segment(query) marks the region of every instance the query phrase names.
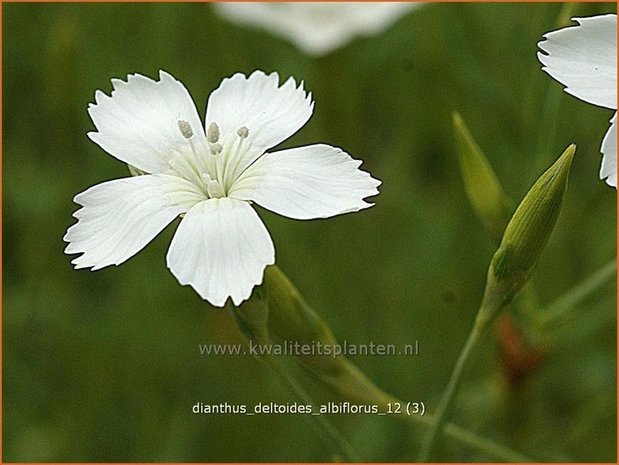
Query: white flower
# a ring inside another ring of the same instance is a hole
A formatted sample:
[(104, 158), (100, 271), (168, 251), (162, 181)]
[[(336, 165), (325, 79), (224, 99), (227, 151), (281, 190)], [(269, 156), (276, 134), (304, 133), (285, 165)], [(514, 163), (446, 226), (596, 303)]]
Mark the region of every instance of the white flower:
[[(617, 48), (617, 17), (615, 13), (584, 18), (572, 18), (580, 24), (546, 34), (538, 46), (545, 54), (538, 52), (538, 58), (544, 65), (543, 70), (565, 86), (565, 91), (586, 102), (611, 109), (617, 110), (617, 66), (616, 62)], [(601, 151), (603, 155), (600, 178), (606, 180), (607, 184), (617, 187), (616, 118), (616, 112), (610, 121), (611, 125), (602, 142)]]
[(274, 263), (274, 248), (267, 229), (251, 206), (252, 201), (274, 212), (295, 219), (324, 218), (369, 207), (363, 198), (377, 194), (380, 182), (357, 168), (362, 164), (338, 148), (320, 144), (272, 152), (265, 152), (289, 137), (306, 123), (313, 111), (311, 96), (291, 77), (280, 87), (277, 72), (269, 75), (257, 70), (249, 76), (238, 74), (224, 80), (208, 99), (205, 126), (201, 124), (196, 107), (182, 83), (161, 70), (159, 82), (137, 74), (128, 76), (127, 82), (114, 79), (111, 97), (98, 90), (88, 109), (97, 131), (88, 134), (91, 139), (116, 158), (147, 174), (100, 183), (77, 195), (74, 200), (83, 207), (73, 214), (80, 221), (69, 228), (64, 238), (68, 254), (83, 254), (72, 261), (76, 268), (98, 269), (124, 262), (139, 251), (179, 215), (184, 215), (172, 240), (167, 256), (167, 265), (182, 285), (192, 285), (202, 298), (217, 306), (223, 306), (229, 296), (237, 306), (250, 296), (254, 286), (262, 282), (264, 267)]
[(224, 2), (215, 4), (219, 12), (224, 16), (237, 23), (253, 25), (264, 28), (273, 33), (288, 39), (301, 50), (311, 55), (322, 55), (348, 43), (356, 36), (367, 36), (376, 34), (386, 29), (400, 17), (421, 4), (408, 2), (267, 2)]

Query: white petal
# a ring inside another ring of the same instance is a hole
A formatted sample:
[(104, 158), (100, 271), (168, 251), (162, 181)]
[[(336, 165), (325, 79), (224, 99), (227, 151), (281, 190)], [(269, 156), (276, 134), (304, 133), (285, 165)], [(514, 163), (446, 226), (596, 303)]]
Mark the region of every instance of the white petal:
[(91, 268), (95, 270), (111, 265), (118, 265), (136, 254), (176, 217), (185, 210), (186, 206), (178, 203), (169, 194), (170, 189), (180, 190), (184, 186), (191, 190), (191, 185), (182, 179), (164, 175), (145, 175), (129, 178), (118, 179), (96, 185), (77, 195), (73, 201), (84, 206), (73, 214), (79, 221), (68, 229), (63, 241), (70, 242), (64, 252), (68, 254), (83, 254), (72, 261), (76, 268)]
[(230, 197), (254, 201), (266, 208), (284, 216), (297, 219), (325, 218), (344, 213), (356, 211), (373, 205), (362, 200), (366, 197), (378, 194), (377, 186), (381, 183), (359, 168), (361, 161), (353, 159), (339, 148), (319, 144), (265, 154), (243, 173), (229, 192)]
[(604, 138), (601, 149), (603, 156), (600, 174), (600, 178), (606, 181), (607, 184), (613, 187), (617, 188), (617, 133), (616, 135), (617, 125), (616, 121), (617, 115), (616, 113), (611, 120), (611, 125)]
[(586, 102), (613, 109), (617, 109), (617, 71), (616, 56), (617, 52), (616, 31), (617, 18), (615, 13), (585, 18), (574, 18), (580, 25), (562, 29), (544, 35), (545, 39), (537, 45), (546, 53), (538, 53), (538, 58), (545, 65), (542, 69), (565, 86), (565, 91)]
[(236, 306), (250, 297), (254, 286), (262, 282), (265, 267), (275, 262), (275, 255), (273, 244), (266, 228), (252, 207), (246, 202), (223, 197), (218, 199), (211, 199), (198, 203), (186, 215), (181, 222), (173, 238), (167, 257), (167, 265), (182, 285), (192, 285), (202, 298), (216, 306), (223, 307), (229, 296)]
[(206, 128), (213, 122), (218, 125), (223, 136), (236, 135), (238, 128), (245, 127), (249, 130), (247, 141), (253, 148), (258, 157), (267, 149), (280, 143), (298, 131), (309, 119), (313, 110), (312, 96), (303, 90), (303, 82), (298, 86), (293, 78), (289, 78), (280, 88), (278, 73), (272, 73), (267, 76), (263, 71), (255, 71), (248, 77), (239, 73), (223, 80), (219, 88), (212, 92), (208, 101), (206, 116)]
[(303, 51), (311, 55), (323, 55), (349, 42), (356, 36), (376, 34), (386, 29), (400, 17), (412, 9), (422, 5), (422, 3), (400, 2), (235, 2), (214, 3), (219, 12), (234, 22), (262, 27), (272, 33), (286, 38)]
[(168, 162), (175, 153), (189, 150), (189, 140), (183, 136), (179, 127), (179, 121), (187, 121), (193, 132), (192, 142), (199, 148), (204, 147), (205, 141), (204, 131), (195, 106), (188, 92), (182, 83), (163, 71), (160, 71), (160, 81), (155, 81), (138, 74), (128, 76), (127, 82), (116, 79), (112, 80), (114, 89), (109, 97), (99, 90), (95, 95), (96, 103), (89, 106), (88, 110), (91, 118), (98, 131), (87, 134), (91, 139), (116, 158), (149, 173), (164, 173), (169, 167)]

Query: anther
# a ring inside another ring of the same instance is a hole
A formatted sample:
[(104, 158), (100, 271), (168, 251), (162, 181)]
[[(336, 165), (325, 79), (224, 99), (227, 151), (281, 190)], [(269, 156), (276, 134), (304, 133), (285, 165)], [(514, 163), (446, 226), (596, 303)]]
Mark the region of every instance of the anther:
[(249, 134), (249, 130), (247, 127), (243, 126), (237, 130), (237, 134), (241, 139), (245, 139), (247, 138)]
[(178, 126), (181, 133), (186, 139), (190, 139), (193, 135), (193, 131), (190, 124), (186, 121), (182, 120), (178, 120)]
[(209, 146), (211, 154), (215, 155), (219, 155), (222, 152), (223, 148), (222, 144), (218, 143), (210, 143)]
[(218, 142), (220, 135), (220, 131), (218, 126), (216, 123), (212, 122), (209, 126), (207, 130), (207, 138), (208, 142), (213, 143), (213, 144)]

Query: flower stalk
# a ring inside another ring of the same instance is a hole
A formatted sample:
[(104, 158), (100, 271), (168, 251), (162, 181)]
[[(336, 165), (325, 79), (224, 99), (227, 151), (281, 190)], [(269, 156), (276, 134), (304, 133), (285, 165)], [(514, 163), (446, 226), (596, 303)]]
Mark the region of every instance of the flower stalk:
[[(246, 338), (255, 342), (272, 343), (272, 341), (296, 341), (303, 343), (337, 344), (335, 337), (326, 323), (305, 301), (297, 289), (282, 271), (276, 266), (270, 266), (265, 271), (265, 280), (262, 286), (256, 288), (252, 297), (238, 308), (231, 308), (232, 314)], [(322, 355), (296, 355), (293, 360), (297, 365), (330, 391), (351, 402), (378, 405), (381, 411), (386, 411), (388, 403), (405, 405), (405, 402), (384, 391), (374, 384), (362, 371), (343, 355), (332, 356)], [(500, 460), (512, 462), (533, 462), (529, 458), (502, 445), (450, 423), (444, 425), (447, 436), (475, 450), (484, 452), (489, 456)], [(265, 361), (305, 403), (310, 403), (311, 399), (290, 373), (290, 366), (280, 362), (275, 356), (260, 356), (261, 360)], [(343, 456), (350, 456), (346, 443), (333, 425), (323, 418), (321, 422), (323, 428), (340, 449)], [(436, 419), (431, 415), (395, 415), (398, 420), (426, 428), (431, 428)]]
[[(226, 306), (240, 330), (247, 340), (261, 346), (267, 346), (273, 343), (269, 327), (270, 315), (269, 295), (266, 286), (262, 286), (255, 289), (251, 299), (245, 302), (240, 307)], [(279, 375), (284, 382), (297, 398), (305, 404), (311, 404), (312, 400), (306, 392), (296, 381), (290, 372), (288, 366), (272, 355), (259, 354), (258, 358)], [(325, 416), (315, 416), (322, 430), (334, 445), (338, 448), (341, 455), (345, 460), (351, 462), (357, 460), (353, 449), (346, 439)], [(276, 279), (287, 279), (276, 266), (268, 268), (276, 268), (268, 273)], [(284, 293), (283, 299), (287, 298)]]
[(616, 258), (614, 258), (593, 273), (582, 282), (572, 288), (541, 311), (538, 317), (538, 324), (543, 328), (549, 328), (569, 319), (572, 313), (577, 306), (596, 291), (616, 277), (617, 267), (617, 263)]
[(442, 429), (454, 400), (463, 372), (486, 332), (499, 314), (512, 300), (529, 279), (557, 221), (576, 146), (570, 145), (559, 158), (536, 182), (520, 204), (506, 228), (503, 238), (490, 263), (485, 290), (473, 327), (461, 352), (436, 410), (435, 421), (423, 441), (418, 458), (418, 462), (429, 461), (439, 433)]
[[(352, 447), (348, 441), (323, 414), (315, 417), (322, 429), (331, 440), (339, 449), (342, 456), (347, 462), (352, 462), (359, 461)], [(275, 357), (271, 356), (266, 356), (264, 360), (270, 368), (274, 370), (285, 382), (291, 390), (305, 405), (312, 405), (312, 399), (307, 393), (296, 381), (289, 371), (286, 365), (282, 363)]]
[[(514, 210), (513, 202), (505, 193), (489, 161), (476, 141), (459, 113), (453, 112), (453, 128), (457, 146), (458, 160), (466, 194), (471, 205), (489, 235), (498, 245), (501, 241), (503, 234)], [(504, 363), (505, 375), (511, 386), (516, 379), (522, 381), (526, 373), (516, 367), (523, 366), (521, 355), (528, 360), (541, 360), (540, 354), (544, 352), (539, 345), (540, 328), (534, 324), (540, 309), (538, 298), (532, 282), (523, 289), (517, 305), (513, 313), (520, 317), (516, 319), (507, 316), (502, 320), (502, 324), (497, 326), (497, 338)], [(510, 339), (506, 336), (511, 333), (522, 342), (522, 352), (517, 353), (510, 349)], [(527, 370), (534, 369), (536, 365), (527, 365)], [(518, 378), (513, 377), (514, 372), (519, 373)]]

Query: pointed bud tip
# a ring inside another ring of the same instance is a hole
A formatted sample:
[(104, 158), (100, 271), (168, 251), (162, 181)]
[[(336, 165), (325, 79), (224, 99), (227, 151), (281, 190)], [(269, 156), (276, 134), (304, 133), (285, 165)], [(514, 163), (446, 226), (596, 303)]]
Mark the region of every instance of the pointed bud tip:
[(567, 147), (558, 159), (553, 166), (561, 166), (565, 165), (569, 168), (573, 160), (576, 150), (576, 145), (573, 143)]
[(567, 186), (567, 182), (576, 150), (576, 145), (572, 143), (568, 146), (557, 160), (539, 179), (532, 189), (539, 185), (550, 183), (550, 181), (554, 181), (552, 184), (558, 187), (563, 185), (563, 191)]
[(462, 126), (463, 124), (463, 120), (459, 112), (457, 111), (453, 111), (452, 114), (452, 121), (454, 126)]
[(571, 143), (565, 150), (559, 159), (559, 160), (563, 160), (564, 162), (568, 161), (568, 166), (571, 166), (576, 150), (577, 147), (575, 143)]

